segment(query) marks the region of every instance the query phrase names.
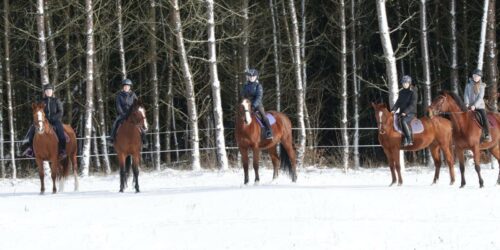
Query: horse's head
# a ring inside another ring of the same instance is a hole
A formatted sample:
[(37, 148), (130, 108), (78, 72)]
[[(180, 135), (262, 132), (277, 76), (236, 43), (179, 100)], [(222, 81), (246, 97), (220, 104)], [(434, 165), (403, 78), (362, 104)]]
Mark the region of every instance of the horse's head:
[(242, 100), (239, 106), (239, 115), (240, 119), (244, 120), (245, 124), (248, 125), (252, 122), (251, 114), (252, 110), (251, 108), (251, 104), (250, 100), (245, 98), (245, 99)]
[(437, 97), (433, 100), (431, 104), (427, 109), (430, 117), (434, 115), (439, 115), (448, 112), (458, 112), (462, 111), (463, 112), (467, 111), (467, 109), (460, 98), (456, 94), (449, 92), (445, 91), (441, 91)]
[(386, 126), (391, 126), (390, 123), (389, 125), (390, 121), (391, 114), (388, 109), (386, 104), (384, 103), (371, 103), (372, 106), (375, 112), (375, 113), (377, 124), (378, 129), (380, 134), (385, 134), (386, 132)]
[(148, 126), (146, 114), (146, 110), (141, 100), (137, 100), (139, 101), (134, 101), (133, 106), (132, 104), (131, 110), (129, 114), (129, 119), (137, 126), (141, 126), (141, 128), (145, 131), (149, 130)]
[(45, 132), (46, 120), (45, 114), (44, 111), (45, 107), (45, 103), (32, 103), (33, 115), (33, 124), (35, 128), (37, 133), (41, 134)]

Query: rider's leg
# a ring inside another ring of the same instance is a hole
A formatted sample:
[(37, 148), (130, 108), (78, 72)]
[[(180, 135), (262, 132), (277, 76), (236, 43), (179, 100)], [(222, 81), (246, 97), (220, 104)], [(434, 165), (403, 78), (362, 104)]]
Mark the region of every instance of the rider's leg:
[(489, 122), (486, 115), (486, 111), (483, 109), (476, 109), (479, 114), (481, 115), (482, 123), (483, 127), (482, 127), (484, 135), (484, 138), (487, 140), (491, 140), (491, 138), (489, 134)]
[(257, 109), (261, 115), (262, 119), (263, 122), (266, 128), (266, 138), (269, 139), (273, 137), (272, 129), (269, 121), (266, 115), (266, 113), (264, 109), (263, 105), (259, 105), (257, 108)]
[(412, 121), (414, 117), (415, 116), (411, 114), (407, 114), (406, 116), (402, 118), (403, 122), (402, 122), (405, 132), (407, 140), (406, 145), (406, 146), (410, 146), (413, 145), (413, 137), (411, 125), (411, 121)]
[(59, 153), (61, 154), (65, 154), (66, 148), (66, 140), (64, 132), (64, 128), (62, 122), (60, 121), (55, 121), (52, 125), (54, 128), (57, 136), (59, 140)]

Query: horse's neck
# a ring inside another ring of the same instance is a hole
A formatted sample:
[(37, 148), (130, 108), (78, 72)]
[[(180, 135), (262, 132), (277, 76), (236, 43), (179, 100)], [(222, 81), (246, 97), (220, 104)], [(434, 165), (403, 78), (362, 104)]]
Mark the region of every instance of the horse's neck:
[(454, 128), (453, 129), (454, 132), (460, 134), (468, 133), (470, 125), (473, 121), (470, 112), (454, 111), (453, 110), (450, 114), (451, 120)]

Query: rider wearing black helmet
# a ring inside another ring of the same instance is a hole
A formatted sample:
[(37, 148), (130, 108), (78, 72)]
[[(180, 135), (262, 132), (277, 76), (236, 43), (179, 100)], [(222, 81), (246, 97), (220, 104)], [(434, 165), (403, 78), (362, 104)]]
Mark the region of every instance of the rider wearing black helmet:
[[(54, 129), (59, 141), (58, 143), (59, 155), (61, 159), (66, 157), (66, 139), (64, 133), (64, 129), (63, 124), (61, 121), (64, 111), (62, 102), (58, 98), (53, 95), (54, 90), (54, 86), (51, 84), (44, 84), (43, 87), (43, 92), (44, 94), (43, 101), (45, 105), (44, 113), (46, 118)], [(35, 130), (33, 124), (29, 130), (27, 135), (28, 139), (28, 148), (24, 151), (23, 155), (34, 157), (34, 153), (32, 148), (33, 144), (33, 139), (35, 134)]]
[(472, 78), (469, 79), (464, 91), (464, 103), (470, 110), (477, 111), (480, 115), (482, 120), (484, 140), (487, 141), (491, 141), (491, 138), (489, 134), (489, 122), (488, 122), (485, 110), (485, 103), (483, 99), (484, 98), (485, 90), (486, 85), (481, 81), (482, 76), (482, 72), (479, 68), (472, 71)]
[[(134, 101), (138, 99), (135, 93), (130, 88), (134, 85), (130, 79), (122, 79), (122, 90), (117, 94), (116, 99), (116, 108), (118, 115), (114, 122), (109, 138), (109, 142), (113, 145), (118, 127), (125, 119), (131, 108), (134, 102)], [(147, 143), (146, 138), (144, 131), (142, 131), (141, 135), (143, 143), (143, 147), (147, 147)]]
[(418, 92), (412, 83), (412, 79), (409, 75), (402, 76), (401, 82), (403, 89), (399, 90), (398, 98), (391, 111), (393, 113), (399, 109), (400, 118), (402, 130), (404, 134), (404, 138), (403, 147), (412, 146), (413, 142), (412, 131), (410, 123), (415, 116), (417, 112)]
[(271, 126), (268, 119), (264, 108), (262, 102), (263, 92), (263, 88), (261, 84), (258, 80), (259, 72), (255, 69), (250, 69), (246, 71), (247, 81), (244, 85), (240, 95), (244, 98), (248, 98), (251, 101), (252, 109), (259, 112), (266, 129), (265, 133), (266, 139), (272, 139), (273, 135)]

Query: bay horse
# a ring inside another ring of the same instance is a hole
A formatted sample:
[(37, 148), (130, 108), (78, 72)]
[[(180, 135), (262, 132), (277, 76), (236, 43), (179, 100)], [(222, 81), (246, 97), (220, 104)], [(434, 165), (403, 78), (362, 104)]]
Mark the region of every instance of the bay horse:
[[(277, 123), (272, 124), (273, 139), (266, 139), (262, 138), (262, 133), (263, 129), (258, 123), (256, 115), (251, 108), (251, 102), (247, 99), (243, 99), (238, 108), (235, 132), (236, 141), (241, 154), (244, 172), (244, 184), (248, 184), (249, 180), (249, 175), (248, 171), (249, 163), (249, 150), (253, 151), (253, 166), (255, 174), (255, 183), (260, 182), (259, 171), (260, 149), (266, 149), (271, 157), (274, 170), (273, 173), (273, 179), (278, 178), (278, 165), (283, 171), (287, 171), (293, 182), (297, 181), (296, 164), (296, 157), (293, 145), (292, 130), (291, 120), (284, 114), (280, 112), (272, 111), (267, 112), (273, 115)], [(280, 144), (280, 155), (278, 158), (277, 144)]]
[[(147, 131), (148, 129), (148, 125), (146, 115), (146, 110), (141, 101), (134, 101), (125, 119), (119, 127), (116, 134), (116, 137), (114, 141), (114, 147), (117, 154), (120, 170), (120, 188), (119, 192), (123, 192), (127, 184), (131, 165), (133, 165), (133, 181), (135, 184), (136, 193), (140, 192), (138, 179), (139, 169), (141, 162), (141, 151), (142, 145), (141, 134), (142, 130)], [(132, 163), (130, 162), (129, 157), (132, 157)]]
[(439, 174), (441, 165), (440, 149), (443, 153), (447, 164), (449, 168), (450, 180), (450, 185), (453, 185), (455, 181), (454, 164), (454, 160), (451, 149), (452, 143), (452, 125), (450, 121), (441, 117), (435, 117), (431, 118), (425, 117), (420, 118), (424, 128), (424, 132), (412, 135), (414, 139), (412, 146), (402, 148), (401, 143), (402, 135), (394, 129), (394, 119), (393, 115), (389, 110), (385, 103), (372, 103), (376, 118), (378, 130), (378, 139), (383, 148), (385, 154), (389, 163), (392, 179), (391, 186), (398, 182), (398, 185), (402, 185), (403, 182), (401, 174), (400, 157), (400, 150), (411, 151), (421, 150), (429, 147), (435, 166), (435, 172), (433, 184), (436, 184), (439, 178)]
[[(488, 149), (500, 164), (500, 148), (499, 144), (500, 136), (500, 131), (498, 125), (500, 122), (500, 116), (495, 113), (488, 112), (488, 115), (494, 120), (495, 126), (490, 126), (490, 133), (492, 140), (488, 142), (481, 143), (482, 128), (475, 120), (475, 112), (468, 110), (459, 96), (451, 92), (445, 91), (441, 91), (428, 108), (430, 115), (435, 115), (448, 114), (453, 125), (453, 136), (455, 147), (455, 151), (459, 161), (461, 176), (461, 187), (464, 187), (466, 183), (464, 175), (465, 167), (464, 163), (465, 161), (464, 150), (472, 150), (475, 167), (479, 180), (479, 184), (481, 188), (485, 185), (480, 172), (480, 150)], [(496, 183), (500, 185), (500, 172)]]
[(41, 189), (40, 194), (44, 194), (45, 190), (45, 185), (44, 180), (45, 174), (43, 164), (44, 160), (50, 162), (51, 175), (53, 184), (53, 193), (57, 192), (55, 183), (58, 179), (60, 182), (60, 189), (63, 191), (65, 179), (69, 175), (71, 162), (74, 178), (74, 190), (78, 191), (77, 156), (77, 147), (76, 134), (70, 125), (64, 124), (63, 126), (65, 134), (69, 137), (69, 142), (66, 143), (66, 149), (67, 157), (64, 159), (59, 159), (58, 140), (56, 133), (46, 118), (44, 111), (45, 103), (32, 103), (33, 117), (33, 124), (35, 128), (35, 134), (33, 140), (33, 149), (41, 183)]

